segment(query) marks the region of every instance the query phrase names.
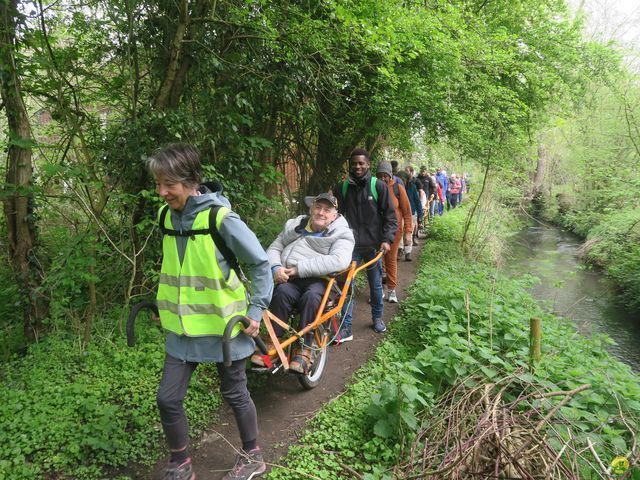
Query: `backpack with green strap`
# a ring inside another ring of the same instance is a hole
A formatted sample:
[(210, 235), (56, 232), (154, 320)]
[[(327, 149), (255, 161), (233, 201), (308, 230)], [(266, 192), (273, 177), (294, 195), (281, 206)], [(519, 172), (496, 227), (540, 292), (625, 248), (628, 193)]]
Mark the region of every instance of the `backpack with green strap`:
[[(378, 198), (378, 193), (376, 188), (376, 184), (377, 178), (372, 174), (370, 184), (370, 190), (373, 198), (377, 204)], [(342, 194), (343, 200), (346, 199), (346, 195), (348, 190), (348, 179), (343, 181), (342, 190)], [(397, 183), (394, 183), (393, 187), (395, 196), (399, 199), (399, 187)]]

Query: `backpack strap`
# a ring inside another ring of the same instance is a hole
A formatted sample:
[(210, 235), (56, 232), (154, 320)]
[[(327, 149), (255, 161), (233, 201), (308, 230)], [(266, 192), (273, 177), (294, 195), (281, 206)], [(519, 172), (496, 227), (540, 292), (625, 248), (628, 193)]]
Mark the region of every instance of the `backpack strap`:
[(165, 226), (165, 221), (167, 213), (169, 208), (167, 204), (166, 204), (161, 207), (159, 215), (159, 227), (162, 234), (164, 235), (168, 234), (168, 231)]
[[(229, 265), (236, 273), (239, 279), (245, 284), (247, 280), (242, 270), (235, 255), (226, 244), (219, 231), (219, 224), (228, 213), (228, 209), (219, 205), (216, 205), (210, 208), (209, 217), (209, 232), (213, 239), (215, 245)], [(218, 218), (218, 214), (221, 209), (224, 209), (219, 220)]]
[(395, 197), (399, 200), (400, 196), (399, 184), (395, 183), (394, 182), (393, 187)]
[(166, 220), (166, 216), (169, 209), (168, 205), (165, 204), (160, 210), (159, 219), (159, 227), (163, 235), (175, 236), (186, 237), (190, 237), (196, 235), (209, 234), (209, 230), (205, 229), (193, 230), (181, 230), (179, 231), (171, 229), (166, 228), (165, 224)]
[(159, 215), (159, 225), (162, 235), (189, 237), (196, 235), (210, 234), (215, 245), (229, 265), (236, 273), (239, 279), (245, 284), (246, 278), (240, 266), (236, 257), (226, 244), (224, 240), (219, 233), (218, 216), (220, 209), (224, 209), (220, 218), (220, 223), (229, 211), (227, 208), (217, 205), (210, 208), (209, 217), (209, 229), (189, 230), (178, 231), (166, 228), (165, 224), (167, 213), (169, 209), (168, 205), (164, 205), (161, 209)]
[[(376, 202), (377, 204), (378, 198), (378, 193), (376, 188), (377, 178), (373, 175), (372, 174), (370, 181), (370, 190), (373, 198)], [(346, 198), (346, 196), (348, 189), (348, 179), (345, 179), (342, 185), (342, 198), (343, 202)]]
[(371, 177), (370, 189), (372, 194), (372, 196), (376, 202), (377, 204), (378, 198), (378, 193), (376, 187), (377, 179), (373, 174)]

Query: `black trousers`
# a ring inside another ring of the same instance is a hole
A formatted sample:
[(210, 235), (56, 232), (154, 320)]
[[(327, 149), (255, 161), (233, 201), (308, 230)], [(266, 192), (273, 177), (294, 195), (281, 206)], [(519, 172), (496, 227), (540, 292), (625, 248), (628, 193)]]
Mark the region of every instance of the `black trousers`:
[[(313, 322), (325, 292), (327, 281), (319, 278), (296, 278), (286, 283), (278, 284), (275, 288), (269, 309), (276, 316), (287, 323), (292, 312), (295, 307), (300, 314), (300, 329)], [(282, 336), (284, 332), (282, 328), (274, 323), (274, 330), (278, 336)], [(313, 333), (310, 333), (305, 336), (305, 343), (308, 344), (313, 340)]]
[[(157, 394), (157, 403), (159, 408), (162, 425), (170, 450), (180, 450), (188, 445), (188, 423), (183, 404), (191, 377), (199, 363), (182, 361), (166, 354), (163, 374)], [(220, 388), (221, 394), (224, 399), (232, 408), (242, 442), (246, 443), (257, 439), (258, 431), (256, 410), (247, 388), (246, 365), (246, 359), (234, 361), (230, 367), (225, 367), (223, 363), (216, 363), (221, 383)]]

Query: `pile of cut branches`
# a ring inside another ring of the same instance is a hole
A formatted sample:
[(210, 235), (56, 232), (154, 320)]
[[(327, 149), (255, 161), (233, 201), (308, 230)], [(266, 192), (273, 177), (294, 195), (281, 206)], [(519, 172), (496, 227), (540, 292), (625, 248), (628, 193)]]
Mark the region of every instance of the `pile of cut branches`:
[(593, 472), (592, 478), (611, 478), (609, 469), (601, 462), (592, 444), (584, 445), (584, 435), (579, 442), (570, 423), (563, 419), (560, 411), (574, 396), (592, 387), (588, 383), (572, 390), (545, 391), (540, 385), (526, 381), (522, 374), (508, 376), (494, 383), (486, 383), (486, 379), (470, 377), (462, 380), (443, 397), (434, 410), (429, 413), (427, 421), (418, 432), (406, 457), (407, 461), (396, 466), (393, 478), (414, 479), (486, 479), (490, 478), (517, 479), (578, 479), (586, 467)]

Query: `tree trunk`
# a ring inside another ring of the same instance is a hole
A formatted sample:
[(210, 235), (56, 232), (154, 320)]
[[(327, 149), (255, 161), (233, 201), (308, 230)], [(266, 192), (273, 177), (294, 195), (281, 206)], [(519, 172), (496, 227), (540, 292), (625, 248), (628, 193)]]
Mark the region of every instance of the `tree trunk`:
[(542, 194), (544, 189), (545, 169), (546, 168), (547, 152), (544, 146), (541, 143), (538, 147), (537, 164), (535, 173), (533, 181), (533, 187), (532, 196), (534, 200), (538, 199)]
[(142, 287), (144, 274), (143, 266), (145, 261), (144, 250), (140, 248), (144, 239), (140, 237), (136, 227), (145, 217), (148, 206), (147, 201), (144, 196), (140, 195), (137, 199), (134, 209), (131, 215), (131, 230), (133, 249), (133, 260), (134, 262), (132, 276), (130, 279), (131, 290), (127, 292), (127, 297), (124, 301), (128, 302), (130, 296), (137, 296), (143, 293)]
[(162, 111), (167, 105), (173, 92), (174, 98), (179, 97), (179, 92), (173, 89), (180, 70), (181, 56), (184, 38), (186, 37), (189, 21), (188, 0), (182, 0), (179, 5), (179, 19), (175, 33), (170, 48), (170, 56), (169, 61), (162, 85), (158, 94), (155, 100), (155, 108)]
[(15, 62), (15, 55), (17, 4), (16, 0), (0, 0), (0, 91), (7, 118), (10, 139), (8, 151), (5, 186), (4, 210), (7, 226), (7, 237), (8, 253), (15, 278), (20, 289), (25, 340), (32, 340), (36, 337), (42, 320), (47, 314), (47, 305), (37, 292), (39, 273), (38, 264), (35, 260), (34, 249), (36, 238), (33, 211), (33, 195), (31, 191), (32, 165), (32, 135), (27, 111), (22, 98), (20, 81)]
[(471, 224), (473, 218), (480, 202), (486, 187), (487, 179), (489, 178), (490, 164), (491, 163), (487, 162), (484, 173), (481, 189), (466, 218), (464, 226), (463, 235), (461, 242), (461, 245), (463, 249), (467, 246), (468, 234)]
[(332, 132), (342, 131), (341, 127), (330, 120), (334, 118), (339, 118), (331, 109), (330, 103), (325, 100), (319, 102), (318, 136), (317, 149), (315, 161), (306, 191), (308, 192), (302, 192), (302, 196), (306, 193), (315, 194), (326, 191), (342, 178), (345, 156), (350, 152), (352, 147), (344, 147), (337, 142), (336, 135)]
[(97, 294), (95, 278), (95, 270), (96, 256), (95, 243), (93, 243), (89, 251), (92, 261), (88, 268), (88, 272), (91, 278), (87, 281), (87, 285), (89, 294), (89, 300), (84, 317), (85, 324), (82, 347), (85, 348), (90, 344), (92, 330), (97, 304)]

